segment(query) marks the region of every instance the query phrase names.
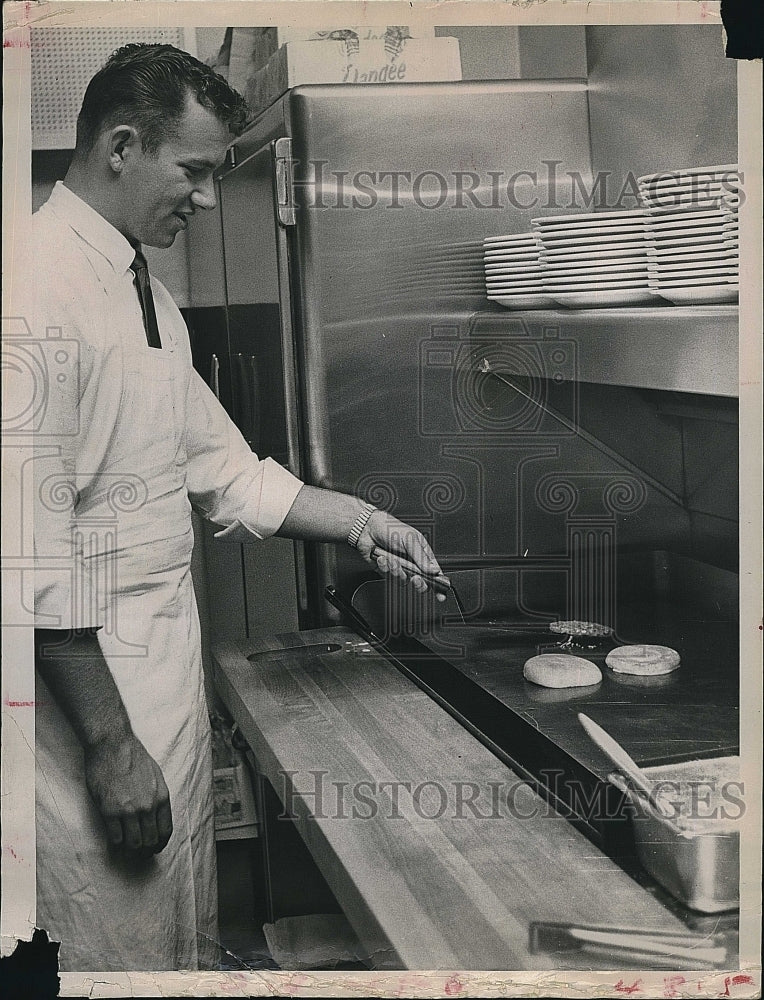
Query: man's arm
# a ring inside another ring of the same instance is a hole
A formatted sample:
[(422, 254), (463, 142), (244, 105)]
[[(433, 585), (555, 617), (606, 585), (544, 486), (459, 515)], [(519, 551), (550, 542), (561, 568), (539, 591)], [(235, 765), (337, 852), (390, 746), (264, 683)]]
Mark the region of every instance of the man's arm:
[(146, 855), (159, 853), (167, 844), (173, 831), (169, 793), (160, 769), (133, 731), (120, 695), (102, 652), (94, 629), (68, 631), (36, 628), (35, 633), (35, 659), (37, 670), (71, 725), (83, 748), (87, 788), (104, 821), (110, 843)]
[[(260, 460), (252, 452), (220, 403), (198, 374), (193, 372), (189, 389), (187, 436), (188, 465), (187, 484), (192, 503), (212, 521), (227, 526), (218, 536), (238, 541), (248, 537), (266, 538), (273, 534), (305, 540), (344, 543), (364, 505), (357, 497), (306, 485), (270, 459)], [(441, 588), (448, 585), (426, 540), (421, 533), (383, 511), (376, 511), (365, 526), (357, 543), (359, 554), (378, 570), (407, 580), (420, 592), (427, 590), (433, 577), (438, 575)], [(421, 575), (404, 566), (398, 556), (419, 568)], [(441, 591), (437, 598), (446, 600)], [(242, 538), (236, 536), (240, 526)]]
[[(421, 593), (428, 589), (428, 580), (437, 577), (441, 583), (448, 584), (426, 539), (419, 531), (381, 510), (376, 510), (366, 522), (356, 546), (362, 556), (380, 571), (408, 581)], [(276, 535), (285, 537), (328, 542), (345, 542), (352, 527), (364, 508), (364, 502), (354, 496), (305, 485), (300, 490)], [(422, 575), (405, 571), (398, 556), (416, 565)], [(439, 600), (445, 600), (445, 595), (439, 591), (436, 595)]]

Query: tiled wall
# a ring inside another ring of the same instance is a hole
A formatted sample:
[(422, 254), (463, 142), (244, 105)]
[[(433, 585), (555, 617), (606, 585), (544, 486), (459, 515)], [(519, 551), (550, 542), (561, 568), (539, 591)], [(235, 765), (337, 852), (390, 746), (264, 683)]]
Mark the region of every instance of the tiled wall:
[(738, 569), (738, 431), (736, 406), (732, 412), (726, 401), (707, 399), (695, 413), (677, 417), (681, 427), (683, 449), (684, 493), (690, 517), (691, 535), (691, 554), (695, 559), (728, 569)]
[(678, 495), (682, 503), (674, 511), (682, 516), (672, 522), (676, 525), (665, 538), (666, 524), (645, 524), (641, 530), (645, 542), (649, 542), (649, 533), (663, 540), (660, 546), (723, 569), (736, 571), (738, 567), (738, 416), (736, 399), (601, 386), (583, 385), (581, 389), (581, 419), (587, 430)]

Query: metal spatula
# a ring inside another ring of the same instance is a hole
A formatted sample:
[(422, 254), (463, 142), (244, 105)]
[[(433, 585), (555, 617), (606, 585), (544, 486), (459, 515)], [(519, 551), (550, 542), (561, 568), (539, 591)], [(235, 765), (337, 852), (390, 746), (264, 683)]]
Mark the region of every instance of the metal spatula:
[(617, 767), (623, 773), (629, 778), (633, 785), (642, 791), (648, 798), (650, 802), (654, 804), (654, 797), (653, 786), (649, 779), (621, 745), (616, 742), (610, 735), (586, 715), (578, 712), (578, 718), (588, 735), (610, 759)]

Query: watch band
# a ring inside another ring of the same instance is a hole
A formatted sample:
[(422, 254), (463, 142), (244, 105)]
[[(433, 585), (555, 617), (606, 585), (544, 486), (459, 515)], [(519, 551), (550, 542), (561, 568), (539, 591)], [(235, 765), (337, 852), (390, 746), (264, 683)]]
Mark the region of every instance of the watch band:
[(363, 508), (353, 524), (347, 537), (347, 542), (351, 547), (356, 548), (362, 532), (368, 521), (377, 508), (373, 505), (369, 503), (364, 503)]

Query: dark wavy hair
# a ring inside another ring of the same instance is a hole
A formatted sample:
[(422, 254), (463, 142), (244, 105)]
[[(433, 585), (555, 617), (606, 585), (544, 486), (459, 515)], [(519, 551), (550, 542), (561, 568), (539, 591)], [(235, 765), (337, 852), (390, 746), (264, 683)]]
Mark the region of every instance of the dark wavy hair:
[(86, 90), (77, 123), (76, 152), (85, 155), (90, 152), (102, 131), (117, 124), (131, 124), (138, 130), (144, 151), (154, 153), (171, 134), (184, 112), (188, 95), (195, 98), (198, 103), (212, 111), (235, 137), (242, 133), (247, 120), (247, 107), (245, 101), (219, 74), (189, 54), (168, 44), (146, 44), (132, 43), (119, 48), (91, 80)]

